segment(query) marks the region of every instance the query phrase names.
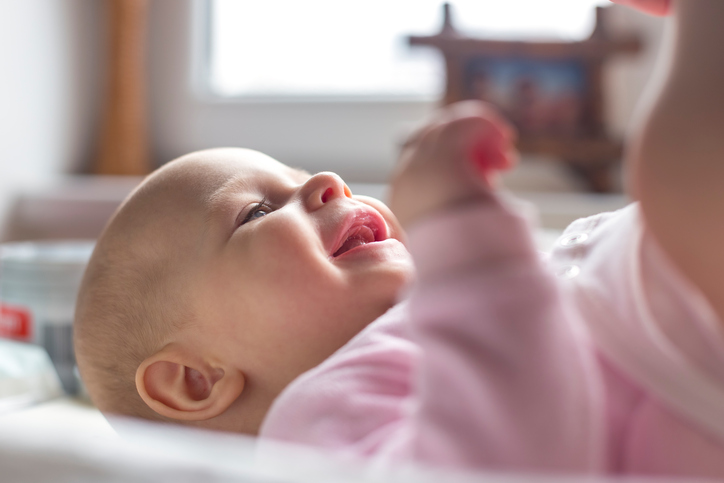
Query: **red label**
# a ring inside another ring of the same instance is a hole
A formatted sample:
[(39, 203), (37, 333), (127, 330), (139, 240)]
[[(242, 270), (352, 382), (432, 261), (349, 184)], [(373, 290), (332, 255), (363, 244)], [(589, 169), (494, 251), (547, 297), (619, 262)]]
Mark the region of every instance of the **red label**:
[(30, 311), (22, 307), (16, 306), (0, 305), (0, 337), (12, 338), (24, 341), (31, 341), (32, 331), (32, 317)]

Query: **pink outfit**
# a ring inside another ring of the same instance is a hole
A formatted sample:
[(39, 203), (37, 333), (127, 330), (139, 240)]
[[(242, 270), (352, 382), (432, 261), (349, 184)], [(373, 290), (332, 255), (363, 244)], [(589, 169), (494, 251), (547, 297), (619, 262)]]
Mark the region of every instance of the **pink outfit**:
[(407, 299), (376, 320), (327, 360), (293, 381), (274, 402), (259, 433), (262, 437), (317, 446), (387, 461), (415, 461), (457, 468), (478, 469), (724, 477), (724, 337), (719, 322), (701, 295), (678, 274), (642, 227), (638, 206), (574, 222), (561, 238), (549, 261), (556, 278), (535, 252), (528, 227), (523, 219), (497, 204), (474, 205), (424, 221), (409, 232), (410, 248), (418, 270), (418, 279)]

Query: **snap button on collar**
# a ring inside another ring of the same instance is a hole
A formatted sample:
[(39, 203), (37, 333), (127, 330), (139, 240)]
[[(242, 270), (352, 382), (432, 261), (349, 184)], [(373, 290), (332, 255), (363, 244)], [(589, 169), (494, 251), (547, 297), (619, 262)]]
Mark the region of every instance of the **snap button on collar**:
[(563, 247), (576, 245), (585, 242), (590, 236), (586, 233), (579, 233), (577, 234), (573, 234), (562, 237), (559, 241), (559, 244)]

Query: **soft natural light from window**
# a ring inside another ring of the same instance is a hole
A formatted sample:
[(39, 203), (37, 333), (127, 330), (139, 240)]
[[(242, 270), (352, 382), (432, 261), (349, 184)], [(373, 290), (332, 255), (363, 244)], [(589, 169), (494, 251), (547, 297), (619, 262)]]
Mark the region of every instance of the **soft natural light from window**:
[[(442, 60), (437, 53), (424, 48), (409, 48), (406, 37), (410, 35), (432, 35), (439, 31), (442, 14), (442, 2), (438, 0), (211, 0), (210, 30), (211, 51), (210, 66), (210, 88), (213, 93), (222, 96), (289, 97), (317, 97), (321, 96), (436, 97), (442, 91), (444, 79)], [(454, 24), (463, 32), (489, 38), (547, 39), (578, 40), (589, 36), (594, 22), (594, 6), (610, 4), (605, 0), (456, 0), (452, 3)]]

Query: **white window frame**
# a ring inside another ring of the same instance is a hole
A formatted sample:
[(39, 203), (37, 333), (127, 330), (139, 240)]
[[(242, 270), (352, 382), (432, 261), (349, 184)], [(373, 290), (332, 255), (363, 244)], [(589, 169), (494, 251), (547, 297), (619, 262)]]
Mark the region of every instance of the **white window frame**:
[(436, 100), (417, 97), (341, 97), (335, 96), (313, 97), (223, 97), (212, 94), (207, 87), (208, 63), (208, 0), (155, 0), (151, 3), (149, 53), (151, 125), (155, 157), (162, 162), (194, 150), (220, 146), (239, 146), (260, 150), (288, 164), (312, 171), (334, 170), (351, 182), (386, 182), (397, 156), (398, 147), (413, 125), (432, 111), (437, 104)]

